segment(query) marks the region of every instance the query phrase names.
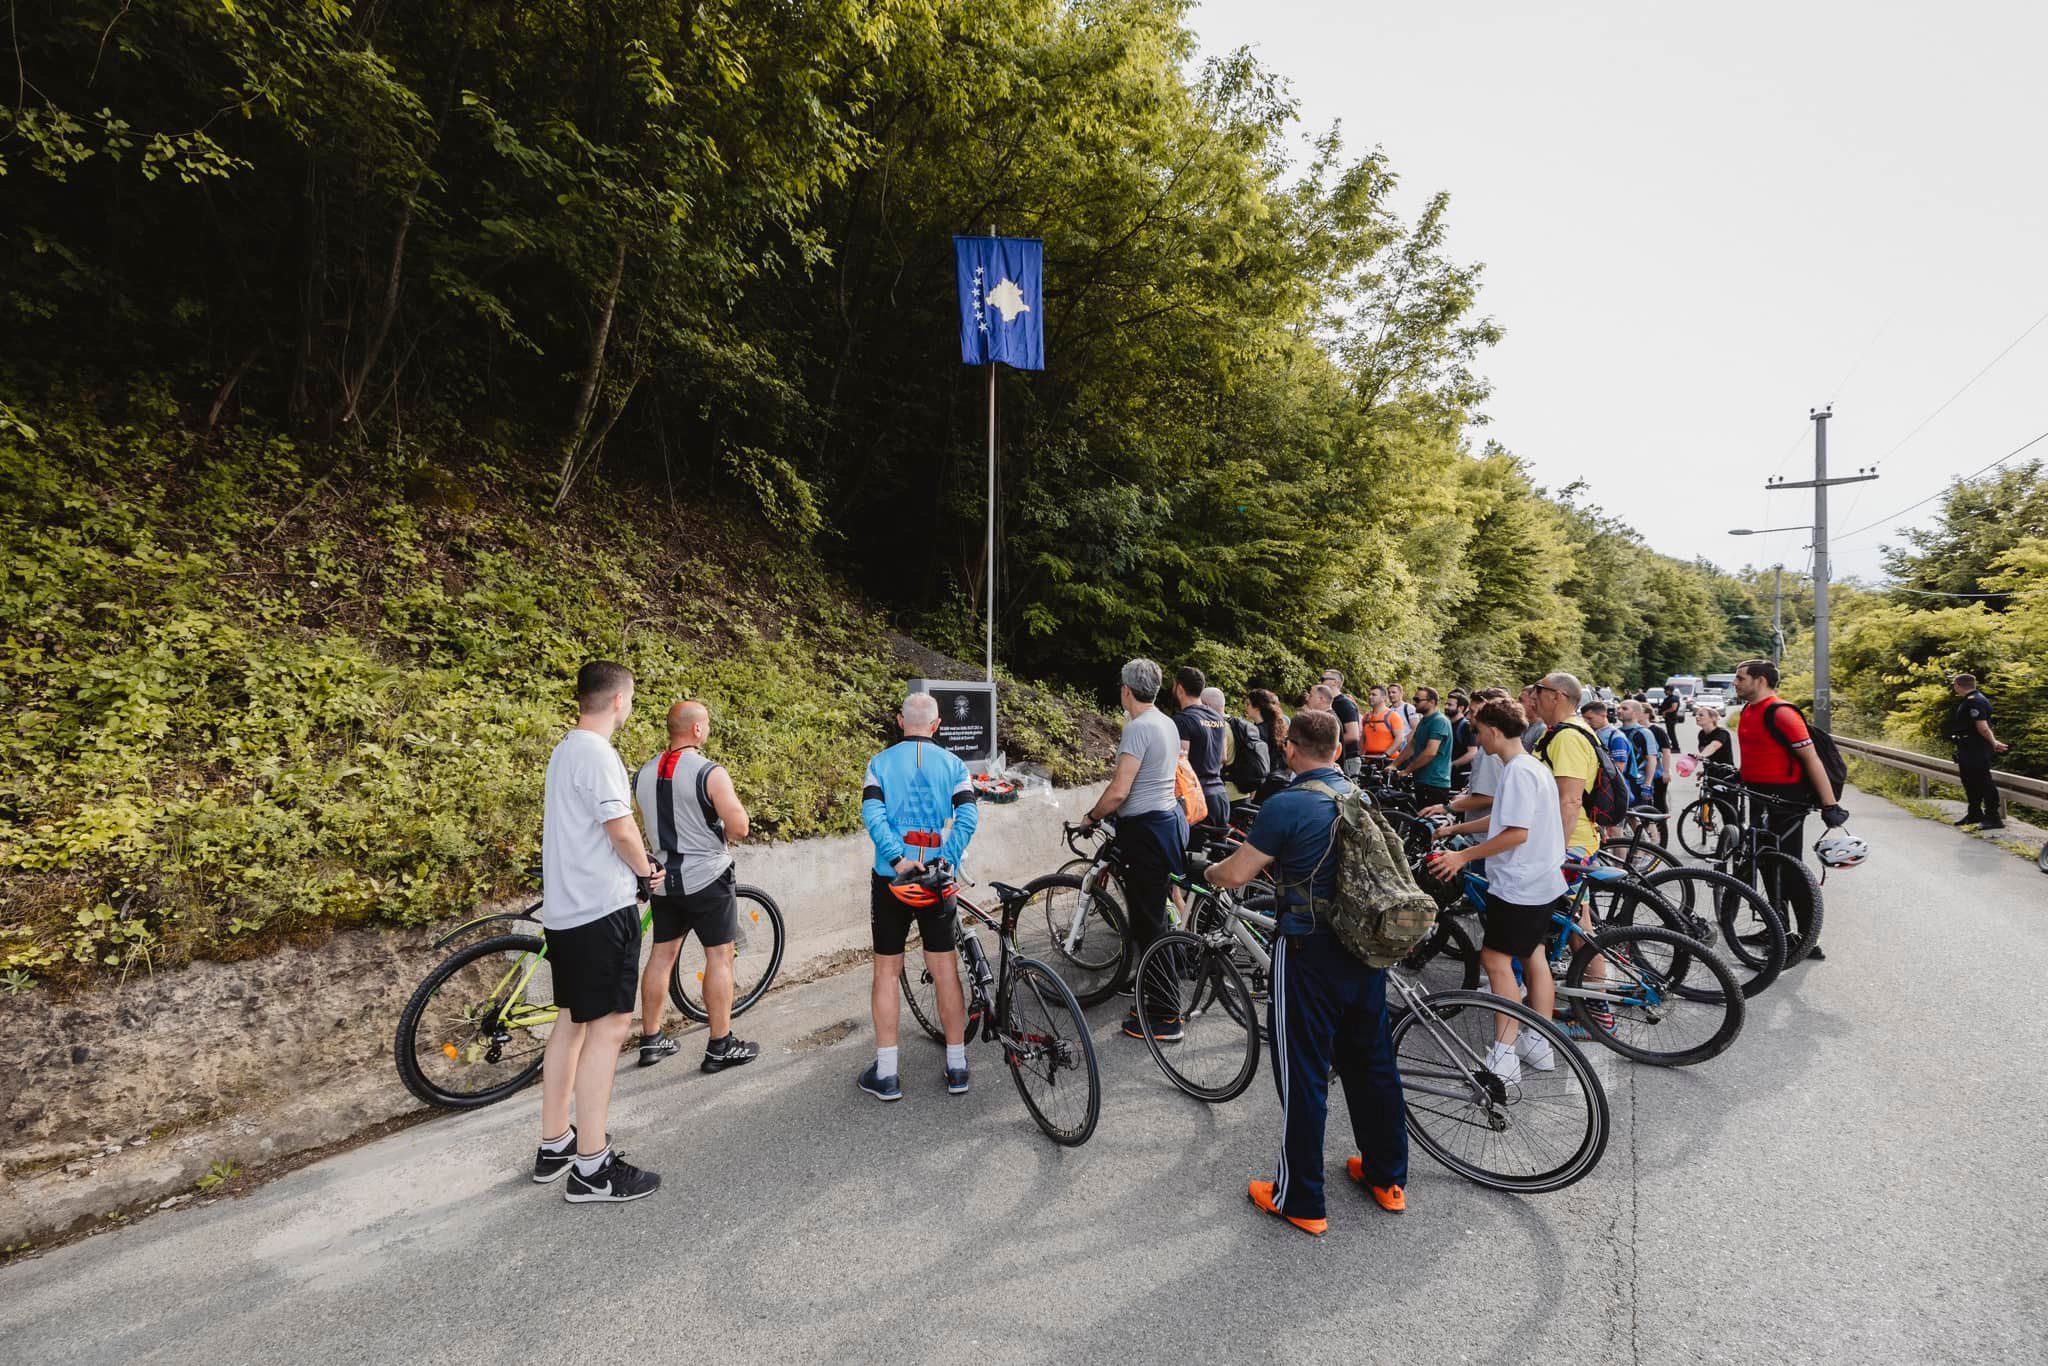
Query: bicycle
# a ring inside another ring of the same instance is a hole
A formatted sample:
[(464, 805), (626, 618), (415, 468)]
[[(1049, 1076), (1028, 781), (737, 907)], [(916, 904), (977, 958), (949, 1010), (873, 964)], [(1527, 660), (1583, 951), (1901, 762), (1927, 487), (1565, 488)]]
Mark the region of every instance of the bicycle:
[[(1063, 1146), (1080, 1146), (1092, 1135), (1099, 1118), (1101, 1087), (1096, 1055), (1082, 1008), (1067, 985), (1046, 964), (1017, 952), (1014, 936), (1022, 910), (1034, 896), (1033, 887), (1019, 888), (998, 882), (988, 884), (999, 900), (1000, 916), (993, 916), (960, 894), (955, 872), (941, 860), (898, 876), (899, 885), (923, 887), (950, 905), (968, 1013), (967, 1041), (977, 1037), (1001, 1044), (1012, 1079), (1034, 1121), (1047, 1136)], [(941, 1041), (934, 980), (920, 945), (906, 954), (901, 988), (920, 1024)], [(992, 970), (976, 926), (996, 932), (1000, 959)]]
[[(1787, 935), (1786, 968), (1804, 962), (1817, 942), (1824, 914), (1821, 882), (1796, 848), (1787, 852), (1780, 841), (1766, 829), (1747, 820), (1723, 828), (1719, 856), (1712, 861), (1745, 885), (1759, 890), (1784, 923)], [(1753, 818), (1756, 804), (1805, 812), (1806, 806), (1750, 789), (1743, 796)]]
[(1687, 854), (1704, 861), (1721, 861), (1723, 832), (1738, 828), (1744, 823), (1743, 790), (1739, 782), (1703, 767), (1700, 782), (1700, 795), (1682, 809), (1675, 821), (1678, 843)]
[[(1488, 1189), (1535, 1194), (1570, 1186), (1596, 1167), (1608, 1141), (1610, 1118), (1605, 1092), (1586, 1058), (1563, 1031), (1518, 1003), (1482, 991), (1426, 991), (1390, 972), (1388, 990), (1401, 999), (1391, 1029), (1410, 1133), (1421, 1147), (1450, 1170)], [(1274, 917), (1246, 908), (1235, 895), (1198, 883), (1187, 883), (1187, 890), (1212, 917), (1206, 931), (1172, 931), (1147, 947), (1137, 970), (1138, 1014), (1153, 1058), (1177, 1089), (1206, 1103), (1223, 1103), (1243, 1093), (1257, 1072), (1259, 1054), (1258, 1003), (1237, 964), (1240, 955), (1251, 955), (1271, 970), (1265, 938), (1273, 932)], [(1559, 1063), (1548, 1073), (1525, 1067), (1518, 1083), (1503, 1083), (1484, 1063), (1505, 1018), (1549, 1042)], [(1179, 1038), (1159, 1026), (1175, 1022)]]
[[(434, 966), (401, 1011), (393, 1055), (402, 1084), (422, 1103), (442, 1109), (479, 1109), (513, 1094), (538, 1078), (549, 1033), (558, 1018), (543, 936), (536, 932), (500, 934), (463, 947)], [(733, 1017), (741, 1015), (768, 991), (778, 973), (785, 947), (785, 923), (778, 904), (763, 889), (742, 883), (735, 891), (740, 903), (735, 944)], [(710, 1018), (702, 1000), (703, 951), (693, 935), (669, 975), (668, 998), (681, 1014), (700, 1023)], [(538, 928), (539, 902), (519, 912), (476, 917), (442, 936), (433, 946), (440, 950), (477, 928), (497, 922), (524, 922)], [(651, 903), (640, 921), (643, 936), (653, 921)]]

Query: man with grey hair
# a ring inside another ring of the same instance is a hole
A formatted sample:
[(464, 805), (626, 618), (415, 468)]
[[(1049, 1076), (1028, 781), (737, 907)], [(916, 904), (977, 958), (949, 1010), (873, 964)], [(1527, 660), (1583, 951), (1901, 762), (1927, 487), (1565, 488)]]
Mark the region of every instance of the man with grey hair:
[(966, 1005), (957, 969), (952, 908), (943, 902), (915, 907), (898, 895), (893, 880), (936, 858), (957, 868), (979, 821), (975, 790), (965, 763), (932, 741), (940, 720), (937, 702), (927, 693), (914, 693), (905, 699), (899, 718), (904, 740), (872, 759), (863, 778), (862, 819), (875, 848), (871, 881), (871, 925), (874, 950), (871, 1007), (876, 1036), (876, 1061), (858, 1078), (858, 1088), (883, 1101), (900, 1100), (898, 1035), (904, 955), (913, 918), (919, 928), (926, 966), (932, 975), (946, 1047), (945, 1083), (950, 1094), (965, 1094), (971, 1080), (965, 1052)]
[[(1113, 845), (1121, 860), (1124, 901), (1133, 943), (1132, 961), (1167, 929), (1166, 910), (1171, 877), (1185, 873), (1188, 826), (1175, 795), (1175, 776), (1181, 753), (1181, 738), (1175, 725), (1157, 710), (1156, 702), (1164, 677), (1159, 664), (1140, 657), (1126, 662), (1121, 672), (1119, 699), (1127, 717), (1108, 786), (1084, 817), (1083, 830), (1114, 817)], [(1181, 1038), (1180, 1020), (1154, 1020), (1154, 1037), (1163, 1041)], [(1133, 1007), (1123, 1025), (1125, 1035), (1142, 1040), (1145, 1034)]]

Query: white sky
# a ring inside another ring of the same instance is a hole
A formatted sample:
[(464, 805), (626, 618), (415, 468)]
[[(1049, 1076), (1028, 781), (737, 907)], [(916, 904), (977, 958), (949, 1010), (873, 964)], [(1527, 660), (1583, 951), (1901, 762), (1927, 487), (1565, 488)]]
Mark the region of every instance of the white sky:
[[(2048, 3), (1735, 1), (1720, 6), (1460, 0), (1434, 5), (1363, 0), (1203, 0), (1191, 19), (1208, 53), (1249, 45), (1292, 84), (1307, 132), (1340, 120), (1353, 151), (1382, 145), (1403, 181), (1397, 204), (1406, 217), (1435, 189), (1451, 192), (1450, 250), (1487, 266), (1481, 305), (1508, 333), (1480, 364), (1495, 385), (1487, 429), (1554, 488), (1583, 476), (1597, 502), (1635, 526), (1656, 550), (1727, 564), (1806, 563), (1806, 532), (1734, 539), (1726, 529), (1809, 524), (1811, 492), (1763, 493), (1767, 476), (1812, 477), (1812, 407), (1832, 402), (1830, 474), (1877, 461), (2048, 308)], [(2048, 430), (2047, 322), (1880, 466), (1881, 480), (1831, 494), (1836, 576), (1879, 573), (1879, 544), (1932, 509), (1849, 536)]]

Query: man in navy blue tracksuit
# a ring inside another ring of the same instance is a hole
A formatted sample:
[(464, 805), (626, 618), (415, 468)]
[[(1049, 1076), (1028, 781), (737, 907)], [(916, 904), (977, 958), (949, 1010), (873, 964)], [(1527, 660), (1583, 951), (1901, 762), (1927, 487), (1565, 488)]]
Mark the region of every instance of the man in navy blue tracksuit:
[(1339, 741), (1334, 713), (1303, 710), (1291, 722), (1283, 752), (1296, 780), (1263, 804), (1246, 843), (1204, 875), (1216, 887), (1240, 888), (1273, 863), (1282, 893), (1271, 996), (1273, 1065), (1284, 1115), (1284, 1143), (1276, 1179), (1249, 1183), (1252, 1202), (1313, 1235), (1327, 1230), (1322, 1162), (1331, 1073), (1341, 1078), (1360, 1154), (1348, 1159), (1348, 1174), (1390, 1212), (1405, 1210), (1407, 1143), (1404, 1104), (1386, 1004), (1386, 974), (1354, 957), (1310, 911), (1309, 898), (1330, 896), (1336, 883), (1335, 800), (1317, 786), (1343, 791), (1347, 785), (1337, 765)]

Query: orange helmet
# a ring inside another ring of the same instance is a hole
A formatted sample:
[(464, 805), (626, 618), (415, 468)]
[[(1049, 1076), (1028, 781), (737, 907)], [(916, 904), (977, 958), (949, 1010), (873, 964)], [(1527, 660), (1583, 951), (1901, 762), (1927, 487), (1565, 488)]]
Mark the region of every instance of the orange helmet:
[(890, 892), (900, 901), (913, 908), (922, 909), (938, 905), (940, 900), (939, 895), (920, 883), (901, 883), (891, 882)]

